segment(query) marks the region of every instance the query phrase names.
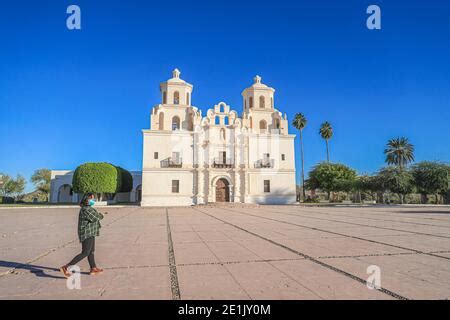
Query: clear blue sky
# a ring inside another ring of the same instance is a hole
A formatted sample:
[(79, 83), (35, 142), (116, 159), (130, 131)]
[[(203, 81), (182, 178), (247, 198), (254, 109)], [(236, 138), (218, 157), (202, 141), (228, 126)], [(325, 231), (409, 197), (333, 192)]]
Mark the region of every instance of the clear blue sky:
[[(325, 146), (318, 134), (320, 123), (328, 119), (336, 131), (330, 143), (331, 160), (344, 163), (362, 172), (373, 172), (384, 165), (383, 150), (387, 139), (406, 135), (416, 147), (416, 160), (450, 160), (450, 7), (449, 1), (367, 1), (357, 0), (301, 1), (267, 0), (249, 1), (169, 1), (61, 0), (19, 1), (2, 3), (0, 14), (0, 171), (15, 175), (19, 173), (28, 178), (36, 168), (73, 169), (82, 162), (107, 161), (132, 170), (140, 170), (142, 163), (142, 129), (149, 127), (151, 107), (160, 101), (159, 83), (169, 78), (172, 69), (178, 66), (184, 79), (194, 84), (193, 104), (205, 111), (222, 100), (241, 112), (241, 91), (250, 84), (255, 73), (261, 75), (264, 82), (276, 89), (276, 108), (287, 113), (290, 122), (296, 112), (303, 112), (309, 120), (304, 136), (306, 169), (325, 159)], [(82, 12), (82, 31), (69, 31), (66, 27), (66, 7), (71, 4), (80, 5)], [(371, 31), (366, 28), (366, 7), (377, 3), (382, 9), (382, 31)]]

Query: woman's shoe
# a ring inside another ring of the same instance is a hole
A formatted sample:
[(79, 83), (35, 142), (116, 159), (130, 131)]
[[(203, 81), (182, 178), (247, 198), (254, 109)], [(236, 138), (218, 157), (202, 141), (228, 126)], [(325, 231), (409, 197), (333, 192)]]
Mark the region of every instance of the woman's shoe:
[(66, 278), (68, 278), (72, 275), (71, 274), (68, 270), (68, 266), (67, 265), (60, 267), (59, 271), (60, 270), (63, 273)]
[(90, 273), (90, 275), (95, 275), (99, 274), (103, 272), (103, 269), (102, 269), (95, 267), (93, 268), (91, 268)]

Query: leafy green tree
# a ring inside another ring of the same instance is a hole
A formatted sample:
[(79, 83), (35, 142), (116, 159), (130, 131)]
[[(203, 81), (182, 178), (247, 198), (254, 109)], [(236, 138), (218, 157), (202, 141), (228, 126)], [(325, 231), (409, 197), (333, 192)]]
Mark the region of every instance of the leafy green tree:
[(326, 141), (327, 161), (330, 162), (329, 147), (329, 140), (332, 138), (333, 134), (333, 129), (331, 125), (327, 120), (326, 122), (322, 123), (319, 132), (322, 138)]
[(24, 177), (20, 175), (18, 175), (15, 179), (10, 177), (6, 175), (7, 176), (3, 176), (2, 181), (2, 191), (3, 195), (10, 196), (16, 198), (23, 193), (24, 189), (25, 189), (26, 181)]
[(378, 178), (377, 180), (377, 176), (363, 175), (364, 176), (359, 176), (356, 181), (356, 188), (361, 191), (370, 192), (375, 192), (380, 191), (381, 187), (380, 183)]
[(332, 192), (345, 191), (349, 190), (349, 186), (352, 186), (356, 178), (356, 171), (342, 164), (325, 162), (327, 163), (321, 163), (315, 166), (309, 173), (309, 177), (307, 181), (307, 186), (311, 189), (320, 189), (328, 193), (328, 198), (330, 198), (330, 193)]
[(119, 171), (116, 167), (108, 163), (86, 163), (79, 166), (74, 172), (72, 184), (74, 192), (82, 194), (89, 192), (95, 193), (98, 195), (103, 194), (113, 194), (121, 190), (121, 177)]
[(12, 196), (16, 198), (21, 194), (22, 194), (25, 188), (26, 182), (25, 178), (19, 174), (15, 179), (5, 174), (0, 174), (0, 193), (3, 195), (8, 196)]
[(372, 199), (376, 199), (376, 193), (378, 193), (382, 191), (382, 186), (378, 177), (377, 176), (365, 175), (361, 175), (363, 176), (358, 176), (356, 180), (355, 181), (355, 190), (363, 194), (363, 196), (362, 200), (365, 200), (365, 194), (369, 194)]
[(404, 137), (397, 137), (399, 138), (390, 139), (387, 144), (386, 149), (385, 147), (384, 153), (386, 156), (386, 163), (390, 165), (395, 165), (402, 169), (410, 162), (414, 161), (414, 146), (410, 143), (408, 139)]
[(35, 185), (36, 189), (40, 191), (46, 195), (47, 200), (48, 202), (48, 196), (50, 192), (51, 171), (47, 169), (37, 169), (39, 170), (35, 170), (35, 171), (31, 178), (31, 182)]
[(6, 196), (8, 193), (8, 184), (11, 179), (12, 178), (8, 175), (0, 172), (0, 195)]
[(130, 192), (133, 188), (133, 178), (131, 174), (128, 170), (124, 169), (121, 167), (117, 166), (116, 169), (118, 170), (121, 181), (120, 190), (117, 191), (123, 193)]
[(17, 198), (19, 195), (23, 194), (26, 184), (26, 179), (22, 176), (21, 175), (17, 175), (17, 176), (13, 183), (14, 184), (13, 191), (13, 195)]
[(412, 193), (414, 188), (414, 180), (413, 176), (410, 172), (400, 167), (389, 166), (382, 169), (378, 172), (377, 178), (382, 186), (383, 190), (388, 190), (394, 193), (398, 194), (401, 203), (404, 204), (404, 199), (406, 195)]
[(300, 134), (300, 138), (301, 162), (302, 187), (303, 199), (306, 199), (305, 183), (304, 170), (304, 154), (303, 141), (303, 137), (302, 132), (305, 127), (307, 124), (307, 120), (305, 116), (301, 113), (297, 113), (294, 118), (293, 122), (292, 123), (293, 127), (294, 127), (299, 130)]
[(449, 176), (450, 166), (438, 162), (424, 161), (414, 165), (411, 169), (417, 191), (421, 194), (421, 203), (427, 203), (428, 201), (427, 195), (432, 194), (436, 195), (436, 199), (438, 199), (438, 194), (444, 195), (448, 192), (449, 186)]

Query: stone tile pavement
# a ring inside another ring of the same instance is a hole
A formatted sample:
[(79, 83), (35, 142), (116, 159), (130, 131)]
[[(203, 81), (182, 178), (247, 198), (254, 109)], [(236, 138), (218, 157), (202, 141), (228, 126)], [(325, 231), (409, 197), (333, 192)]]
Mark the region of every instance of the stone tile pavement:
[[(76, 237), (78, 208), (0, 208), (0, 299), (435, 299), (448, 299), (450, 295), (450, 208), (434, 206), (310, 207), (297, 206), (251, 206), (231, 204), (223, 206), (206, 206), (175, 208), (112, 207), (98, 209), (107, 212), (96, 246), (97, 264), (105, 269), (104, 275), (89, 276), (87, 261), (81, 262), (81, 290), (69, 290), (58, 268), (81, 250)], [(368, 266), (379, 266), (381, 286), (378, 290), (367, 289)]]

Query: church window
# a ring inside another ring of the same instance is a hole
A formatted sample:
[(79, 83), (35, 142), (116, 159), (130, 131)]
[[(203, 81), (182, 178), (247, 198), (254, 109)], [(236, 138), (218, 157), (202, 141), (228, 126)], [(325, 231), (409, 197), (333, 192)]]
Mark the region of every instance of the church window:
[(264, 96), (260, 96), (259, 99), (260, 108), (265, 108), (265, 98)]
[(179, 92), (177, 91), (175, 91), (174, 94), (173, 103), (176, 105), (178, 105), (180, 102)]
[(180, 118), (178, 116), (174, 116), (172, 119), (172, 130), (176, 130), (180, 129)]
[(162, 111), (159, 115), (159, 130), (164, 130), (164, 114)]
[(172, 180), (172, 193), (179, 193), (179, 180)]
[(265, 120), (261, 120), (260, 123), (260, 131), (261, 133), (265, 133), (267, 128), (267, 124)]
[(264, 180), (264, 192), (266, 193), (270, 193), (270, 180)]
[(280, 120), (279, 119), (275, 119), (275, 127), (276, 129), (280, 129)]

